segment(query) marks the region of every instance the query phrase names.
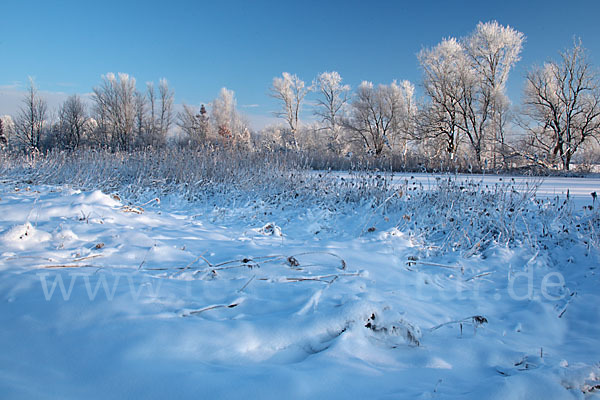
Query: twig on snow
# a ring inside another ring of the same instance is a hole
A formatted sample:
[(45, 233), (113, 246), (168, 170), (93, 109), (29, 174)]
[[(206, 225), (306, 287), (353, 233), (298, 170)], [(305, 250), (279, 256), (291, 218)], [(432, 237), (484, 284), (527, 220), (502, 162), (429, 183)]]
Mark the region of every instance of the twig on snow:
[(103, 257), (103, 255), (101, 254), (93, 254), (95, 255), (91, 255), (74, 259), (71, 261), (76, 262), (78, 262), (90, 259), (101, 257)]
[(475, 275), (465, 280), (465, 282), (468, 282), (475, 279), (490, 275), (494, 273), (496, 271), (488, 271), (490, 272), (486, 272), (479, 274)]
[(96, 268), (101, 268), (101, 267), (89, 264), (77, 265), (79, 264), (60, 264), (58, 265), (45, 265), (35, 267), (37, 268), (46, 269), (50, 269), (71, 268), (85, 268), (89, 267)]
[(476, 315), (474, 316), (469, 317), (459, 320), (449, 321), (435, 326), (429, 329), (430, 332), (438, 329), (444, 326), (455, 324), (472, 323), (475, 327), (480, 326), (488, 322), (487, 318), (484, 317), (480, 315)]
[(193, 315), (197, 315), (206, 311), (207, 311), (219, 308), (233, 308), (237, 306), (241, 303), (241, 299), (240, 301), (231, 303), (229, 304), (220, 304), (208, 306), (198, 310), (194, 310), (187, 313), (182, 314), (183, 317), (188, 317)]
[(562, 318), (562, 317), (565, 313), (566, 312), (569, 305), (577, 294), (577, 292), (572, 292), (569, 299), (560, 313), (559, 312), (558, 318)]
[(243, 287), (238, 290), (238, 292), (242, 292), (251, 282), (255, 279), (256, 275), (253, 275), (243, 286)]

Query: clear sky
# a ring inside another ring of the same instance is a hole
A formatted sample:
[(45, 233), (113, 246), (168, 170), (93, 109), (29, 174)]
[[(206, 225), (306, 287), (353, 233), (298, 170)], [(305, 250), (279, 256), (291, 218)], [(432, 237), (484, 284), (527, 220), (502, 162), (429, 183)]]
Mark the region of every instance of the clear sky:
[(509, 97), (518, 104), (524, 75), (529, 67), (556, 56), (558, 51), (571, 45), (574, 36), (581, 37), (593, 64), (600, 65), (600, 0), (492, 1), (391, 1), (315, 1), (311, 0), (279, 1), (220, 0), (172, 1), (87, 0), (71, 1), (3, 0), (1, 5), (0, 40), (0, 114), (14, 113), (18, 105), (14, 95), (27, 86), (27, 76), (34, 77), (39, 89), (51, 99), (63, 93), (89, 93), (106, 72), (126, 72), (136, 78), (140, 89), (148, 82), (166, 77), (176, 94), (175, 102), (195, 105), (212, 100), (223, 86), (235, 91), (240, 110), (249, 116), (255, 126), (264, 124), (277, 106), (267, 93), (273, 77), (284, 71), (296, 73), (308, 83), (321, 71), (336, 70), (354, 88), (364, 79), (379, 83), (408, 79), (418, 87), (421, 76), (416, 55), (421, 48), (436, 45), (443, 37), (459, 37), (470, 33), (479, 21), (495, 20), (523, 32), (527, 38), (521, 60), (509, 78)]

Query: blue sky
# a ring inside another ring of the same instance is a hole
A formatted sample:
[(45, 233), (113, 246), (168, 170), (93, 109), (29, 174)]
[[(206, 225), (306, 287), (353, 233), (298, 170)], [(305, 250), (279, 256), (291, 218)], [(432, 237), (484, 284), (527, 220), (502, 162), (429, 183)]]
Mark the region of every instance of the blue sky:
[(482, 1), (312, 1), (244, 1), (240, 0), (184, 1), (31, 1), (5, 0), (2, 5), (2, 21), (0, 25), (0, 106), (0, 115), (14, 112), (13, 101), (9, 94), (25, 88), (28, 76), (34, 77), (41, 91), (51, 97), (53, 93), (86, 93), (99, 83), (101, 75), (110, 72), (125, 72), (135, 77), (141, 89), (146, 82), (166, 77), (176, 94), (176, 102), (197, 105), (215, 98), (223, 85), (235, 91), (239, 107), (257, 125), (263, 124), (277, 107), (267, 91), (273, 77), (287, 70), (310, 82), (320, 71), (337, 70), (347, 83), (355, 87), (364, 79), (379, 83), (408, 79), (418, 86), (421, 76), (416, 55), (421, 48), (436, 45), (443, 37), (467, 35), (481, 21), (495, 20), (523, 32), (527, 38), (521, 60), (509, 78), (509, 95), (515, 104), (519, 100), (524, 74), (532, 65), (541, 63), (571, 44), (574, 36), (581, 37), (593, 64), (600, 65), (600, 1)]

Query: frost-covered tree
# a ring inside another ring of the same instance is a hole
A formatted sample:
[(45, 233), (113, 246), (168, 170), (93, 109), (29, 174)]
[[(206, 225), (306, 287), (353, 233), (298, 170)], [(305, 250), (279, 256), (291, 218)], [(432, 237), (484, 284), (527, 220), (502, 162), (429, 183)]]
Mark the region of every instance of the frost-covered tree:
[(300, 79), (297, 75), (284, 72), (281, 77), (274, 77), (270, 90), (271, 96), (277, 99), (281, 102), (281, 107), (280, 111), (274, 112), (274, 115), (285, 120), (289, 127), (294, 148), (298, 149), (297, 136), (299, 125), (299, 116), (304, 99), (311, 90), (311, 87), (307, 87), (304, 81)]
[[(274, 151), (276, 152), (292, 148), (294, 144), (289, 127), (288, 127), (283, 124), (276, 124), (274, 125), (268, 125), (253, 135), (253, 144), (257, 147), (270, 151)], [(306, 144), (305, 142), (300, 140), (296, 143), (299, 147)]]
[(423, 88), (429, 101), (420, 111), (418, 120), (421, 139), (444, 137), (446, 150), (452, 160), (457, 153), (460, 136), (460, 103), (463, 98), (461, 79), (462, 74), (461, 69), (466, 65), (465, 55), (462, 47), (456, 39), (450, 38), (444, 40), (434, 48), (422, 50), (418, 56), (423, 72)]
[(414, 87), (410, 82), (404, 81), (398, 84), (394, 81), (389, 85), (380, 85), (376, 87), (370, 82), (363, 81), (356, 90), (355, 97), (351, 104), (350, 117), (344, 120), (344, 126), (348, 129), (354, 140), (362, 143), (369, 153), (380, 155), (386, 148), (393, 149), (406, 140), (410, 134), (411, 124), (415, 112), (414, 101)]
[(135, 78), (129, 76), (128, 74), (120, 73), (116, 77), (112, 72), (102, 76), (101, 85), (93, 89), (92, 99), (100, 132), (98, 136), (102, 141), (104, 145), (109, 145), (115, 148), (126, 149), (130, 148), (133, 143), (136, 114), (136, 83)]
[(509, 102), (505, 94), (505, 85), (510, 71), (519, 58), (524, 38), (523, 34), (509, 27), (502, 26), (495, 21), (478, 24), (474, 32), (461, 40), (452, 38), (444, 39), (438, 46), (420, 51), (419, 60), (424, 73), (424, 88), (429, 101), (425, 108), (428, 111), (421, 115), (420, 128), (429, 134), (445, 136), (448, 152), (453, 159), (462, 135), (465, 138), (474, 154), (477, 165), (483, 168), (486, 149), (490, 150), (494, 158), (497, 151), (496, 143), (504, 143), (504, 128), (506, 121)]
[(226, 88), (222, 88), (217, 98), (213, 102), (212, 108), (211, 112), (215, 130), (217, 133), (219, 139), (225, 142), (229, 142), (233, 141), (233, 136), (232, 117), (235, 112), (235, 103), (234, 93)]
[(6, 145), (9, 146), (11, 145), (13, 140), (15, 129), (15, 125), (13, 120), (11, 116), (9, 115), (5, 115), (0, 117), (0, 121), (2, 121), (3, 135), (5, 137), (6, 141)]
[(314, 114), (319, 117), (327, 142), (327, 147), (337, 153), (342, 150), (341, 125), (341, 118), (350, 98), (350, 86), (342, 83), (342, 78), (337, 71), (331, 72), (324, 72), (318, 75), (313, 85), (318, 94)]
[(508, 26), (502, 26), (496, 20), (486, 23), (480, 22), (473, 33), (465, 40), (466, 51), (476, 73), (481, 81), (482, 95), (489, 103), (490, 122), (489, 126), (491, 139), (493, 162), (495, 167), (497, 153), (503, 153), (506, 142), (504, 127), (507, 121), (510, 103), (505, 93), (505, 87), (510, 71), (519, 60), (525, 38), (523, 34)]
[(237, 110), (236, 105), (235, 92), (226, 88), (222, 88), (218, 96), (213, 102), (211, 111), (214, 128), (219, 140), (225, 143), (237, 145), (248, 145), (250, 138), (250, 131), (246, 122)]
[(507, 82), (509, 73), (519, 59), (525, 37), (522, 33), (517, 31), (509, 26), (502, 26), (496, 21), (492, 21), (486, 23), (480, 22), (473, 33), (464, 40), (467, 54), (472, 62), (475, 70), (482, 78), (486, 86), (495, 92), (493, 95), (504, 96), (503, 91)]
[(80, 144), (86, 133), (88, 118), (85, 105), (79, 96), (76, 94), (67, 98), (60, 107), (58, 113), (58, 143), (61, 147), (69, 149), (76, 149)]
[(528, 142), (534, 152), (541, 151), (542, 155), (535, 160), (550, 166), (558, 161), (564, 170), (569, 170), (573, 155), (592, 140), (600, 141), (600, 78), (586, 58), (586, 53), (580, 42), (576, 42), (572, 49), (564, 51), (560, 54), (560, 61), (550, 61), (543, 66), (534, 68), (527, 74), (525, 90), (524, 111), (529, 120), (526, 126), (529, 133)]
[(23, 105), (20, 109), (15, 121), (15, 129), (16, 137), (21, 145), (30, 150), (39, 150), (41, 145), (45, 122), (47, 115), (47, 102), (39, 96), (37, 88), (32, 78), (29, 78), (30, 84), (26, 95), (23, 100)]

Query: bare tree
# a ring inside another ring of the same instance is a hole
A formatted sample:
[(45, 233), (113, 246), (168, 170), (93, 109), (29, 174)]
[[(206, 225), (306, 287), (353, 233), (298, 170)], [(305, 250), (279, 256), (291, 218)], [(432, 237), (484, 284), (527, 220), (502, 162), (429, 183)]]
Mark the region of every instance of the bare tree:
[(146, 132), (148, 136), (153, 137), (155, 136), (157, 130), (156, 121), (157, 120), (156, 115), (156, 95), (154, 86), (154, 82), (146, 82), (146, 90), (150, 115), (149, 115), (147, 123)]
[(79, 96), (75, 94), (67, 98), (60, 108), (58, 114), (59, 119), (58, 130), (59, 135), (58, 140), (60, 145), (68, 149), (76, 149), (80, 144), (86, 132), (88, 117), (86, 113), (85, 105)]
[(305, 82), (300, 79), (297, 75), (284, 72), (281, 77), (274, 77), (270, 90), (271, 96), (277, 99), (281, 102), (281, 110), (274, 113), (274, 115), (285, 120), (289, 126), (292, 139), (292, 144), (294, 148), (298, 149), (297, 135), (299, 126), (299, 116), (301, 109), (302, 103), (306, 95), (311, 91), (311, 87), (306, 87)]
[(146, 97), (142, 92), (136, 91), (134, 95), (135, 111), (135, 123), (134, 130), (137, 144), (143, 147), (152, 143), (147, 139), (152, 136), (148, 133), (150, 132), (149, 126), (151, 121), (148, 121), (147, 110), (147, 104)]
[(550, 61), (540, 68), (535, 68), (528, 73), (526, 80), (524, 110), (529, 120), (526, 126), (529, 133), (528, 142), (535, 151), (542, 151), (543, 158), (533, 157), (539, 162), (549, 166), (558, 161), (564, 170), (569, 170), (573, 155), (592, 139), (600, 140), (600, 78), (587, 60), (585, 51), (580, 42), (576, 42), (572, 49), (564, 51), (560, 54), (560, 61)]
[(389, 85), (380, 85), (375, 88), (371, 82), (363, 81), (357, 89), (354, 100), (351, 104), (351, 116), (344, 120), (344, 125), (357, 140), (362, 143), (369, 152), (377, 156), (381, 154), (386, 147), (392, 150), (401, 140), (406, 140), (410, 132), (408, 131), (414, 110), (413, 100), (414, 88), (408, 81), (403, 81), (400, 86), (395, 82)]
[(93, 89), (92, 99), (95, 105), (96, 119), (99, 125), (98, 128), (102, 132), (101, 136), (109, 142), (104, 145), (110, 145), (116, 148), (127, 149), (133, 144), (136, 113), (136, 97), (135, 78), (123, 73), (119, 73), (117, 78), (113, 73), (109, 73), (102, 77), (102, 82), (100, 86)]
[(315, 108), (314, 113), (319, 117), (325, 131), (328, 142), (327, 147), (339, 154), (342, 148), (341, 137), (341, 115), (350, 98), (350, 86), (342, 84), (342, 79), (338, 72), (332, 72), (324, 72), (318, 75), (313, 85), (319, 94)]
[(15, 123), (16, 136), (21, 145), (31, 150), (39, 150), (41, 143), (44, 127), (45, 120), (47, 115), (47, 103), (43, 99), (39, 97), (37, 88), (32, 78), (29, 78), (30, 84), (26, 95), (23, 100), (23, 104), (16, 118)]
[(170, 89), (166, 79), (162, 78), (159, 82), (160, 115), (158, 121), (158, 129), (157, 134), (154, 138), (153, 145), (158, 146), (164, 145), (166, 142), (166, 138), (173, 122), (173, 110), (174, 92)]
[(167, 79), (162, 78), (159, 81), (157, 96), (153, 82), (146, 82), (146, 95), (137, 91), (134, 93), (135, 101), (135, 130), (138, 144), (142, 146), (147, 146), (160, 147), (165, 145), (168, 133), (174, 121), (173, 105), (174, 99), (174, 93), (169, 87)]

